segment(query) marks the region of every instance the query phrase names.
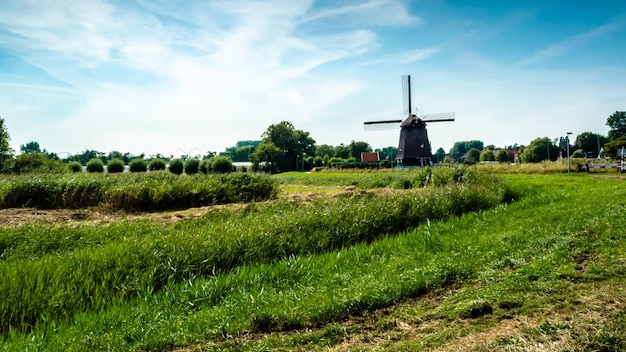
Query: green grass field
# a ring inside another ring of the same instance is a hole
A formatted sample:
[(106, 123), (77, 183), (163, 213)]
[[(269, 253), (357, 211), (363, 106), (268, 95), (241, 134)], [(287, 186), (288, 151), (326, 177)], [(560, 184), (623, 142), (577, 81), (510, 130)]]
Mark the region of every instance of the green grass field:
[[(105, 224), (36, 224), (0, 228), (0, 302), (2, 351), (178, 350), (182, 351), (337, 350), (440, 350), (590, 350), (617, 351), (626, 349), (626, 205), (626, 180), (615, 174), (488, 175), (467, 172), (463, 181), (445, 186), (402, 190), (421, 181), (419, 173), (324, 173), (275, 175), (283, 188), (352, 186), (370, 190), (381, 179), (396, 192), (380, 194), (368, 191), (307, 202), (286, 199), (212, 211), (200, 218), (166, 224), (145, 220)], [(454, 179), (454, 171), (437, 177)]]

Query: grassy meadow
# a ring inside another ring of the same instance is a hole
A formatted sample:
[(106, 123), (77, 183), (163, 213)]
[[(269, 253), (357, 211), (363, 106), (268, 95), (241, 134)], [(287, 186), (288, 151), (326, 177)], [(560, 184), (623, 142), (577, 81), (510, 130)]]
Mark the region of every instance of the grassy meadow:
[[(590, 350), (617, 351), (626, 349), (626, 180), (616, 174), (495, 174), (466, 169), (436, 169), (425, 188), (423, 171), (342, 173), (293, 173), (271, 176), (283, 193), (315, 188), (356, 187), (356, 192), (304, 201), (287, 197), (212, 210), (199, 218), (165, 223), (142, 219), (106, 223), (28, 224), (0, 229), (0, 351), (86, 351), (101, 350), (138, 351), (299, 350), (477, 350)], [(377, 192), (383, 186), (391, 191)]]

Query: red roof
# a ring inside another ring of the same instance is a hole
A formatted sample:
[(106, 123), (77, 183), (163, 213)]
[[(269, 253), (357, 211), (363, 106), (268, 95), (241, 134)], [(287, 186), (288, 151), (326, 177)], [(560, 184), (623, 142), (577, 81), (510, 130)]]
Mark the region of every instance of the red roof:
[(361, 152), (361, 158), (362, 162), (378, 162), (380, 161), (379, 154), (378, 152)]

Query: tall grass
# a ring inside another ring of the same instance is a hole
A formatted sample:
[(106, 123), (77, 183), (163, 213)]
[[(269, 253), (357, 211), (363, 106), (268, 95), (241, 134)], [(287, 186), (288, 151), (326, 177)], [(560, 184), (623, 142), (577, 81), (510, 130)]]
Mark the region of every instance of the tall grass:
[(461, 182), (444, 187), (385, 196), (364, 193), (351, 197), (328, 201), (320, 200), (309, 203), (284, 201), (267, 204), (252, 204), (239, 211), (224, 210), (211, 213), (203, 219), (167, 226), (143, 222), (136, 222), (98, 227), (82, 226), (71, 228), (30, 227), (0, 230), (0, 277), (9, 279), (0, 281), (0, 331), (29, 331), (47, 319), (66, 321), (81, 311), (103, 309), (113, 303), (128, 300), (147, 291), (156, 292), (169, 285), (200, 277), (208, 277), (252, 263), (268, 263), (290, 257), (349, 247), (362, 242), (371, 242), (389, 234), (407, 230), (425, 222), (492, 207), (511, 197), (511, 190), (500, 179), (467, 175)]
[(111, 208), (133, 211), (146, 210), (160, 210), (229, 203), (265, 200), (275, 198), (278, 191), (278, 185), (269, 176), (260, 174), (198, 175), (181, 177), (165, 172), (152, 172), (111, 175), (75, 174), (59, 176), (44, 175), (9, 177), (0, 186), (0, 208), (19, 207), (34, 207), (46, 209), (55, 208), (82, 208), (99, 205)]
[[(239, 266), (230, 272), (209, 277), (192, 276), (180, 281), (170, 280), (159, 291), (150, 286), (125, 301), (115, 301), (98, 309), (74, 314), (71, 323), (47, 314), (27, 334), (11, 329), (4, 337), (5, 349), (29, 350), (166, 350), (203, 340), (225, 343), (224, 338), (254, 332), (265, 332), (317, 326), (376, 308), (385, 307), (407, 298), (421, 295), (434, 289), (484, 275), (485, 280), (495, 271), (514, 271), (519, 285), (549, 277), (561, 282), (567, 281), (560, 276), (573, 267), (576, 243), (593, 242), (588, 248), (612, 248), (620, 256), (626, 243), (626, 208), (617, 205), (607, 209), (601, 204), (618, 204), (626, 195), (620, 180), (591, 180), (586, 177), (547, 179), (526, 176), (514, 179), (515, 187), (526, 196), (514, 203), (440, 222), (427, 222), (411, 231), (395, 236), (386, 236), (370, 242), (313, 255), (295, 255), (269, 263), (252, 263)], [(461, 302), (449, 310), (450, 317), (472, 317), (472, 304)], [(483, 306), (501, 307), (508, 297), (484, 297)], [(264, 339), (247, 347), (252, 350), (271, 350), (270, 340)], [(284, 349), (305, 348), (309, 342), (303, 338), (300, 342), (293, 340)], [(343, 333), (332, 329), (327, 331), (330, 339)], [(546, 285), (538, 286), (533, 294), (549, 294), (539, 290)], [(573, 201), (580, 216), (572, 216)], [(56, 302), (58, 295), (51, 295), (50, 302)], [(234, 349), (246, 347), (234, 345)]]

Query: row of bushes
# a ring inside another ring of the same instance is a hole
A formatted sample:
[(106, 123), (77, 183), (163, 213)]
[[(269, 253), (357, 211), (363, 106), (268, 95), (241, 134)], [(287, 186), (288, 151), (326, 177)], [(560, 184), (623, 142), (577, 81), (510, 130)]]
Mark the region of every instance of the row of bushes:
[(121, 209), (130, 211), (174, 209), (208, 205), (265, 200), (275, 198), (278, 192), (278, 183), (267, 175), (257, 174), (235, 173), (224, 175), (197, 175), (186, 177), (178, 177), (173, 174), (162, 171), (158, 172), (126, 175), (122, 176), (85, 174), (79, 175), (29, 177), (17, 176), (8, 179), (0, 185), (0, 208), (25, 207), (34, 207), (43, 209), (60, 208), (83, 208), (91, 206), (101, 205), (114, 209)]
[(253, 204), (237, 211), (225, 209), (209, 213), (203, 218), (170, 226), (143, 222), (119, 223), (101, 227), (84, 226), (57, 228), (27, 228), (22, 231), (0, 231), (0, 252), (5, 253), (0, 265), (0, 277), (9, 278), (0, 282), (0, 335), (10, 329), (27, 331), (44, 319), (70, 319), (77, 313), (109, 306), (113, 302), (128, 300), (144, 293), (157, 291), (169, 284), (229, 271), (245, 264), (273, 261), (301, 254), (318, 253), (372, 241), (383, 236), (412, 228), (423, 222), (492, 207), (507, 199), (510, 190), (501, 180), (489, 176), (481, 177), (463, 177), (449, 186), (433, 188), (423, 192), (400, 192), (389, 196), (362, 192), (354, 196), (310, 202), (283, 201)]
[[(227, 173), (235, 171), (232, 161), (227, 157), (220, 156), (212, 158), (200, 160), (193, 158), (184, 161), (181, 159), (172, 159), (168, 166), (165, 160), (158, 158), (148, 161), (139, 158), (131, 160), (128, 166), (130, 172), (134, 172), (159, 171), (168, 169), (171, 173), (179, 175), (183, 173), (191, 175), (201, 172), (205, 174), (210, 173)], [(101, 158), (93, 158), (86, 163), (86, 171), (93, 173), (101, 173), (105, 171), (105, 167)], [(119, 159), (110, 159), (106, 166), (107, 173), (121, 173), (125, 171), (125, 165), (123, 160)], [(78, 172), (82, 171), (82, 163), (75, 161), (68, 164), (69, 169), (73, 172)]]

